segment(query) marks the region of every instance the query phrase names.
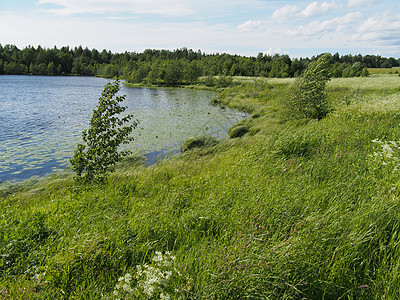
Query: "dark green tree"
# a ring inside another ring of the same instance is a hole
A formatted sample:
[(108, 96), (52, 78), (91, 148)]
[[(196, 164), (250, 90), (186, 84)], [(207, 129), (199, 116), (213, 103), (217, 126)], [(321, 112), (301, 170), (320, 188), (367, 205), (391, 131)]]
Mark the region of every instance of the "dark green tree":
[(165, 72), (163, 77), (165, 85), (170, 86), (175, 86), (179, 84), (181, 82), (182, 78), (182, 67), (179, 61), (169, 60), (171, 61), (168, 61), (165, 67)]
[(137, 126), (138, 122), (133, 119), (133, 115), (129, 114), (123, 117), (120, 116), (127, 108), (120, 105), (126, 96), (116, 96), (119, 90), (119, 81), (117, 80), (112, 83), (110, 82), (106, 84), (98, 103), (97, 107), (93, 112), (90, 122), (90, 127), (82, 133), (83, 140), (86, 144), (78, 144), (73, 157), (70, 161), (72, 168), (76, 174), (77, 181), (82, 182), (102, 182), (107, 176), (108, 172), (113, 171), (115, 164), (121, 161), (123, 157), (129, 154), (129, 151), (120, 151), (119, 147), (123, 144), (127, 144), (134, 139), (130, 135), (133, 130)]

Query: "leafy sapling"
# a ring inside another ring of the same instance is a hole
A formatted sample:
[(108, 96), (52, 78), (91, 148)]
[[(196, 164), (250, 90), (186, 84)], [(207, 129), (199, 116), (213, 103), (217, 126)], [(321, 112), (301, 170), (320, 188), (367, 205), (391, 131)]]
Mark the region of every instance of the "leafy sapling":
[(286, 102), (285, 104), (291, 116), (297, 118), (314, 118), (320, 120), (326, 116), (330, 110), (326, 90), (326, 86), (331, 77), (329, 57), (329, 54), (323, 54), (318, 60), (310, 63), (307, 68), (299, 79), (297, 79), (292, 89), (292, 94)]
[(108, 82), (105, 86), (97, 106), (92, 115), (89, 128), (82, 133), (83, 140), (86, 144), (78, 144), (73, 157), (70, 161), (72, 168), (76, 174), (76, 181), (88, 183), (95, 181), (99, 182), (104, 180), (109, 172), (114, 170), (115, 164), (121, 161), (123, 157), (130, 154), (130, 151), (122, 151), (118, 148), (123, 144), (127, 144), (134, 139), (130, 135), (138, 124), (138, 121), (133, 119), (133, 115), (129, 114), (124, 116), (120, 116), (127, 109), (119, 104), (124, 101), (126, 96), (117, 96), (119, 89), (119, 79), (113, 82)]

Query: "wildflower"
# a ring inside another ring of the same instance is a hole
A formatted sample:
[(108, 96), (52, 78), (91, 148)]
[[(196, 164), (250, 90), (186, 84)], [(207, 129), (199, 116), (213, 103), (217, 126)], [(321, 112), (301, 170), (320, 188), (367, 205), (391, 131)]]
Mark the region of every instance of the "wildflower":
[(394, 151), (389, 144), (385, 144), (382, 146), (383, 154), (384, 156), (388, 158), (392, 158), (394, 153)]
[(167, 294), (161, 293), (160, 295), (160, 299), (163, 300), (167, 300), (171, 299), (169, 295)]
[(125, 282), (131, 282), (129, 281), (133, 278), (132, 277), (129, 273), (127, 273), (124, 278)]
[(128, 283), (125, 283), (122, 287), (124, 291), (129, 292), (127, 293), (132, 293), (133, 291)]
[[(113, 293), (114, 296), (118, 296), (122, 299), (126, 296), (132, 297), (134, 295), (141, 299), (150, 299), (154, 298), (167, 299), (171, 299), (171, 296), (167, 293), (171, 288), (172, 280), (177, 276), (182, 277), (182, 275), (173, 267), (175, 256), (172, 256), (171, 252), (167, 252), (163, 255), (161, 252), (157, 251), (151, 260), (151, 264), (136, 265), (136, 271), (134, 276), (128, 273), (124, 276), (119, 278)], [(136, 286), (132, 288), (131, 283), (133, 276), (137, 281)], [(174, 288), (173, 290), (178, 294), (181, 290)]]

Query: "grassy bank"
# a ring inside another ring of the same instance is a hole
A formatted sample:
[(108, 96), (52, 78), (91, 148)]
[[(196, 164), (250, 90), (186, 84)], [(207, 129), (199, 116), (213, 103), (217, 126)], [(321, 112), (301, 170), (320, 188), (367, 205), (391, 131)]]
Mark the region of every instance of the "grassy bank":
[(282, 103), (288, 92), (290, 80), (241, 80), (237, 86), (220, 91), (219, 103), (250, 111), (253, 117), (236, 126), (245, 126), (249, 129), (245, 135), (213, 146), (194, 149), (150, 167), (138, 164), (121, 166), (104, 185), (76, 187), (70, 177), (48, 179), (26, 187), (3, 187), (0, 200), (0, 273), (0, 299), (121, 299), (132, 291), (139, 299), (168, 297), (180, 299), (397, 299), (400, 283), (400, 179), (398, 167), (400, 156), (400, 108), (398, 104), (400, 79), (397, 75), (366, 78), (334, 79), (328, 84), (328, 96), (335, 110), (319, 122), (312, 120), (288, 120), (283, 112)]

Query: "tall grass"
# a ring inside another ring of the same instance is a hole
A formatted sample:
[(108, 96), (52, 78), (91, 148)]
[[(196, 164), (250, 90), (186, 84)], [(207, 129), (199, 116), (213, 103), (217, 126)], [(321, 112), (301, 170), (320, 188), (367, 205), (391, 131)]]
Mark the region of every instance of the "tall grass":
[[(0, 273), (0, 296), (5, 299), (115, 299), (115, 290), (122, 291), (126, 274), (133, 275), (127, 281), (134, 294), (126, 287), (126, 297), (151, 298), (145, 291), (154, 287), (152, 296), (191, 299), (393, 299), (399, 294), (400, 262), (399, 248), (400, 236), (400, 179), (398, 166), (400, 153), (393, 142), (400, 142), (400, 115), (398, 81), (385, 78), (333, 79), (327, 92), (336, 109), (321, 121), (289, 120), (282, 111), (281, 103), (289, 86), (286, 81), (270, 80), (255, 96), (252, 80), (220, 92), (220, 101), (250, 110), (254, 115), (244, 122), (250, 131), (241, 137), (185, 152), (182, 156), (168, 159), (150, 167), (124, 165), (103, 185), (75, 186), (70, 177), (49, 179), (3, 191), (0, 202)], [(154, 259), (167, 254), (177, 258), (163, 267)], [(146, 271), (151, 267), (156, 285), (149, 285)]]

